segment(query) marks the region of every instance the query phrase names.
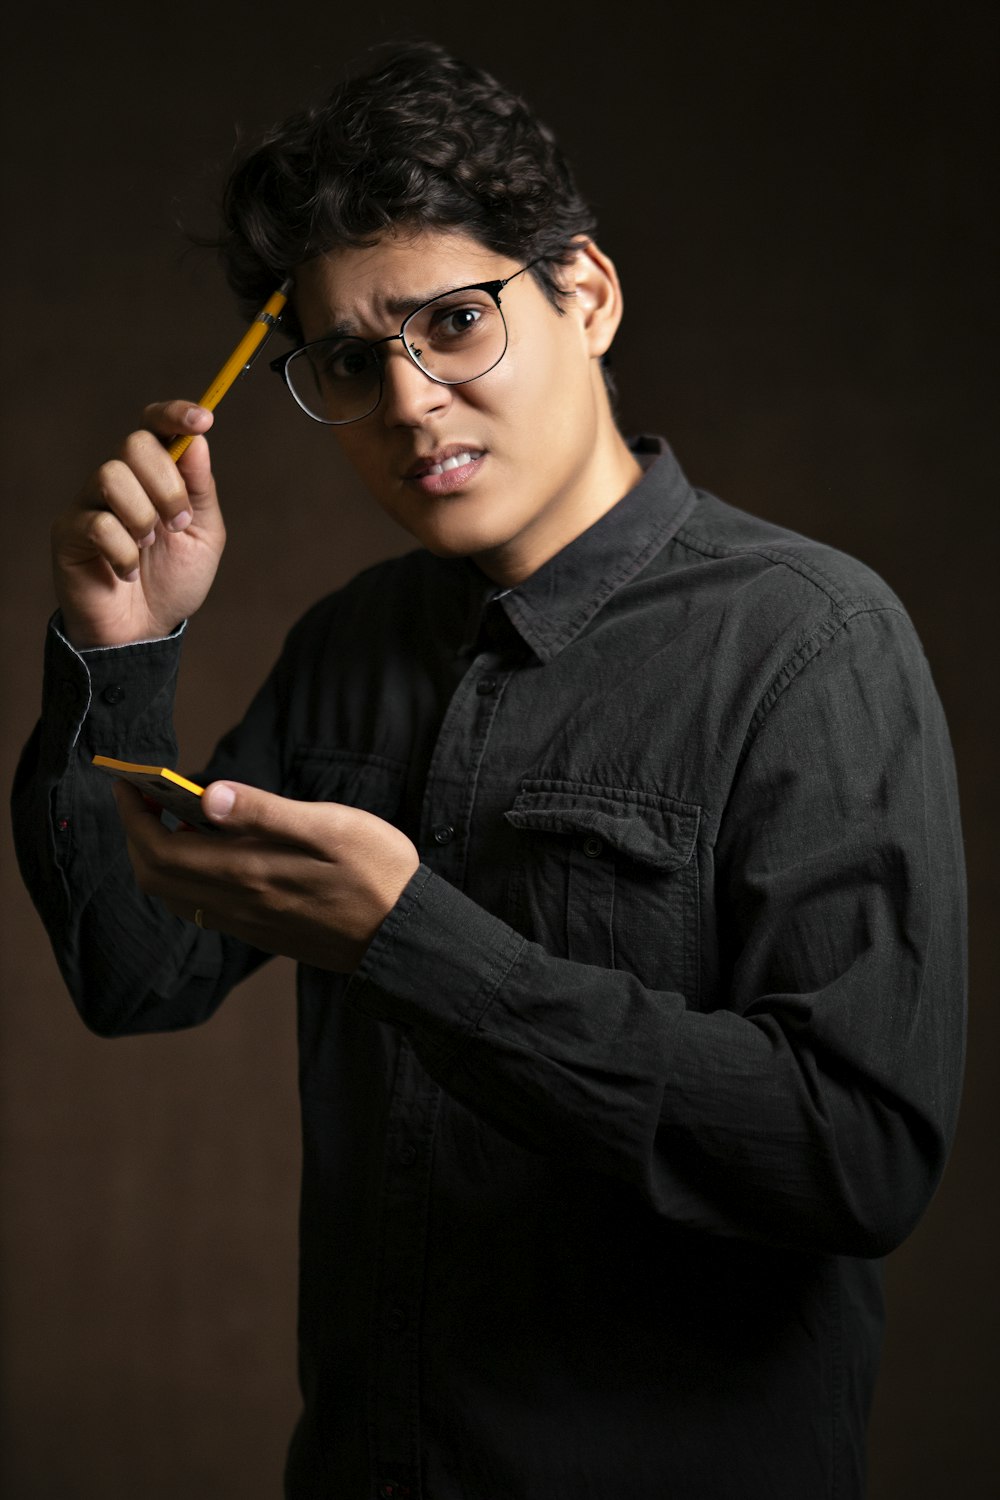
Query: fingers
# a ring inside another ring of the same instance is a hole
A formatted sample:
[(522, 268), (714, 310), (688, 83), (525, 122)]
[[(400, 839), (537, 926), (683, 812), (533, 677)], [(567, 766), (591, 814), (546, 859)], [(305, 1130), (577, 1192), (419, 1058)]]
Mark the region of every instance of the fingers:
[(404, 832), (373, 814), (347, 805), (328, 802), (303, 802), (276, 795), (237, 782), (224, 781), (211, 783), (201, 796), (202, 811), (229, 835), (242, 835), (259, 847), (297, 849), (314, 859), (342, 870), (347, 886), (383, 905), (382, 916), (388, 911), (419, 864), (418, 851)]
[(200, 835), (193, 829), (181, 835), (171, 832), (162, 824), (159, 807), (150, 807), (146, 798), (135, 788), (122, 781), (116, 781), (113, 790), (126, 837), (129, 855), (139, 885), (146, 893), (184, 902), (192, 899), (188, 892), (230, 877), (231, 851), (219, 848), (221, 842), (214, 834)]
[(152, 431), (141, 429), (127, 436), (122, 446), (119, 459), (103, 466), (97, 475), (106, 481), (100, 485), (101, 499), (119, 514), (114, 502), (124, 490), (113, 482), (120, 474), (120, 466), (124, 467), (146, 497), (145, 517), (154, 527), (158, 520), (170, 532), (185, 530), (193, 518), (191, 502), (183, 475)]
[(192, 510), (183, 478), (150, 433), (136, 433), (126, 440), (121, 457), (104, 464), (93, 475), (62, 539), (65, 547), (81, 556), (96, 555), (103, 557), (121, 580), (132, 581), (138, 574), (141, 551), (154, 543), (158, 524), (171, 532), (181, 532), (191, 524)]
[[(52, 531), (57, 560), (72, 563), (102, 557), (121, 581), (133, 582), (139, 577), (140, 553), (155, 542), (158, 529), (175, 534), (187, 529), (196, 517), (217, 529), (221, 526), (207, 443), (200, 436), (213, 422), (212, 414), (191, 403), (176, 401), (146, 408), (149, 427), (132, 432), (123, 443), (118, 457), (101, 465), (90, 478), (75, 505), (57, 519)], [(178, 467), (169, 456), (159, 436), (175, 432), (179, 425), (200, 432)]]
[(194, 403), (181, 400), (147, 404), (143, 412), (143, 426), (165, 440), (184, 435), (202, 434), (208, 431), (215, 419), (212, 412)]
[(170, 834), (145, 812), (140, 795), (123, 784), (115, 787), (137, 884), (148, 895), (161, 899), (172, 913), (191, 921), (201, 911), (202, 923), (268, 952), (283, 953), (304, 962), (345, 972), (356, 967), (377, 930), (418, 868), (420, 856), (404, 833), (370, 814), (347, 806), (296, 802), (229, 781), (212, 783), (202, 796), (202, 808), (227, 834)]

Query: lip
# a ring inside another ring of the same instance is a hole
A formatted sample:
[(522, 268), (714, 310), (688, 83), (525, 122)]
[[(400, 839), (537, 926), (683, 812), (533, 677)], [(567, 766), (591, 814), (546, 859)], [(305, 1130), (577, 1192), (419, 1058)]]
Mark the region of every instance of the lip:
[[(404, 476), (404, 481), (426, 495), (435, 496), (451, 494), (463, 489), (480, 471), (486, 459), (486, 451), (471, 444), (451, 444), (417, 460)], [(429, 472), (449, 459), (461, 458), (467, 454), (471, 456), (468, 462), (454, 464), (438, 473)]]

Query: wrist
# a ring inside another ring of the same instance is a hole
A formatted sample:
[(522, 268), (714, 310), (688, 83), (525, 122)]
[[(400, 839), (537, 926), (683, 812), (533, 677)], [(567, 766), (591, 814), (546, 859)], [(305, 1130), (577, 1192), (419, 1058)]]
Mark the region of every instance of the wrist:
[(183, 632), (187, 620), (181, 619), (171, 628), (159, 630), (154, 622), (149, 622), (146, 630), (103, 630), (75, 620), (62, 607), (54, 615), (51, 622), (58, 635), (78, 654), (101, 650), (112, 650), (133, 646), (151, 644), (172, 638)]
[(54, 623), (59, 632), (72, 648), (79, 652), (103, 649), (111, 649), (165, 639), (177, 633), (186, 622), (181, 617), (172, 624), (159, 622), (151, 618), (138, 621), (97, 621), (79, 614), (62, 603), (54, 618)]

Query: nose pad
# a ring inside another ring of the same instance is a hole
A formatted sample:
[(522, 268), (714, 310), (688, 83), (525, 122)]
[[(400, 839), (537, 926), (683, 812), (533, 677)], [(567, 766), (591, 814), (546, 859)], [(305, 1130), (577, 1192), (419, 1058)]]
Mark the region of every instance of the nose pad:
[(393, 345), (383, 353), (383, 394), (382, 403), (386, 419), (410, 423), (423, 420), (429, 413), (445, 408), (451, 401), (451, 388), (434, 381), (421, 369), (402, 347)]

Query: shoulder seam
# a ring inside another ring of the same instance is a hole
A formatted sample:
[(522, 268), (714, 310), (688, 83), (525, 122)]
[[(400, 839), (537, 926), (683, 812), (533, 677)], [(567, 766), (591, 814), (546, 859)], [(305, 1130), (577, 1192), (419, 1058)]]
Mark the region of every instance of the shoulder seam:
[(683, 527), (677, 533), (674, 540), (697, 554), (716, 558), (746, 556), (758, 556), (776, 564), (784, 566), (803, 577), (821, 591), (838, 607), (848, 604), (849, 598), (837, 582), (813, 562), (809, 562), (789, 549), (752, 544), (727, 547), (717, 545)]
[(774, 675), (770, 684), (762, 696), (751, 718), (740, 756), (741, 762), (747, 753), (762, 723), (784, 692), (810, 662), (851, 622), (861, 617), (882, 614), (896, 614), (908, 623), (909, 617), (901, 605), (889, 603), (879, 604), (864, 600), (846, 601), (840, 609), (829, 615), (803, 639)]

